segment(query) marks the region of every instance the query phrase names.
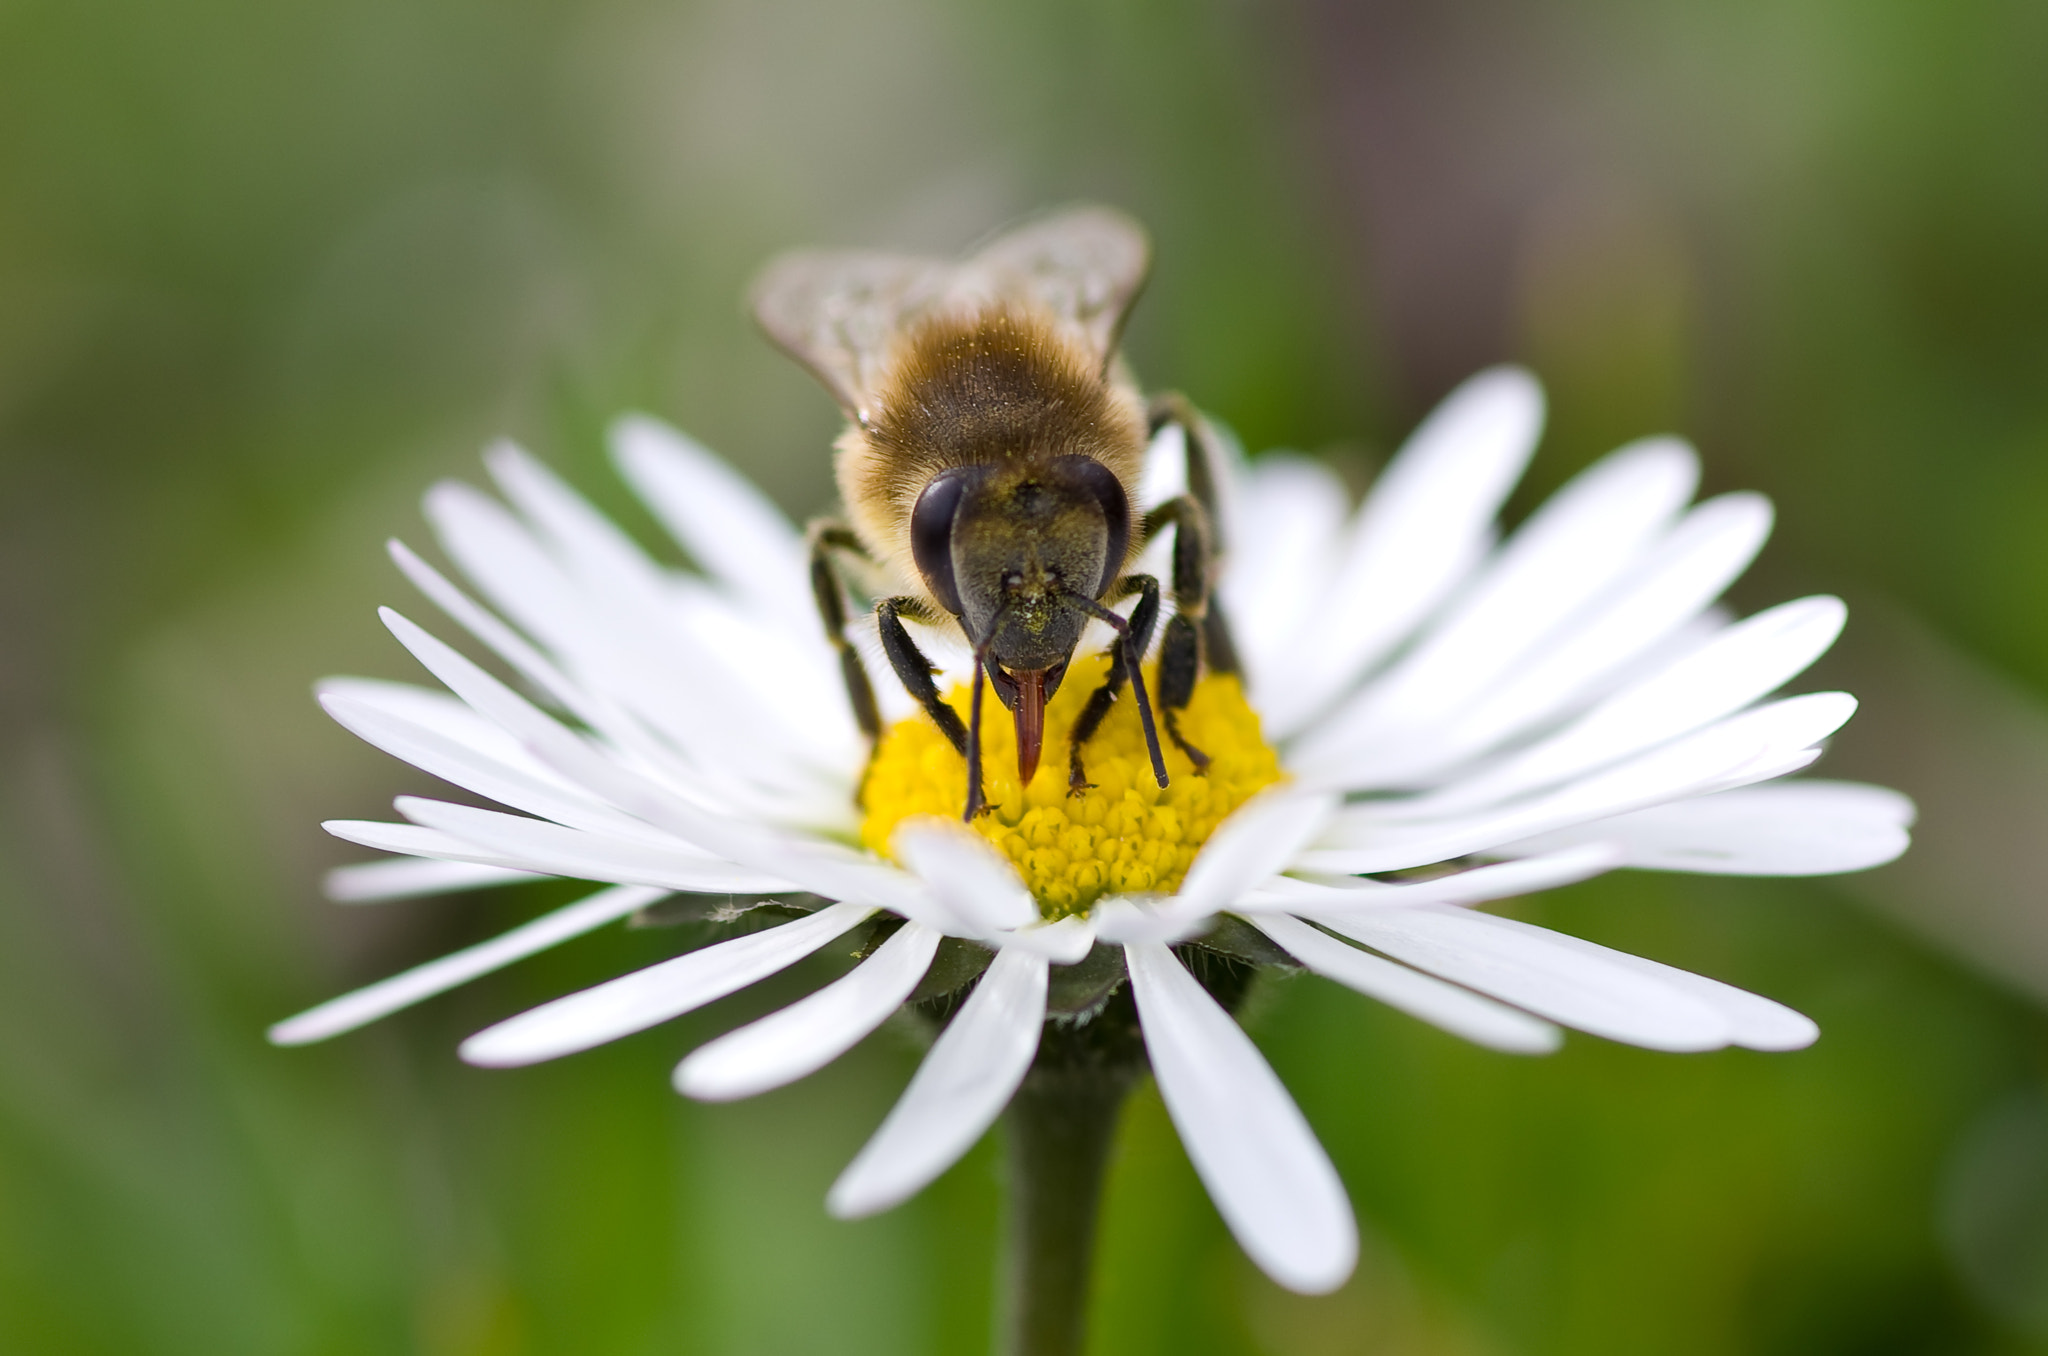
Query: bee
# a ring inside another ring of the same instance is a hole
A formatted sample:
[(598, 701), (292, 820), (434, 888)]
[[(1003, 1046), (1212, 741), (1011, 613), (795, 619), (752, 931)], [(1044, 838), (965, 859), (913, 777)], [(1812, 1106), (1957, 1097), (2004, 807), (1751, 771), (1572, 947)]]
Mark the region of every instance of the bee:
[[(818, 377), (847, 416), (834, 464), (847, 519), (820, 519), (809, 526), (812, 588), (860, 729), (874, 742), (882, 731), (869, 675), (846, 633), (849, 603), (840, 567), (849, 556), (891, 582), (874, 606), (881, 646), (895, 675), (967, 761), (966, 820), (986, 808), (980, 771), (983, 676), (1014, 719), (1020, 785), (1029, 785), (1041, 759), (1046, 704), (1059, 689), (1089, 621), (1103, 621), (1116, 635), (1109, 669), (1072, 728), (1068, 753), (1070, 795), (1088, 789), (1083, 750), (1127, 684), (1133, 691), (1155, 780), (1168, 785), (1158, 727), (1200, 770), (1209, 758), (1182, 737), (1177, 723), (1202, 671), (1235, 672), (1236, 658), (1210, 588), (1217, 555), (1214, 442), (1186, 400), (1169, 394), (1147, 404), (1118, 353), (1119, 334), (1150, 269), (1150, 242), (1135, 221), (1110, 209), (1077, 206), (1002, 232), (961, 261), (861, 251), (798, 251), (770, 262), (751, 291), (754, 314), (769, 338)], [(932, 665), (906, 630), (905, 619), (959, 629), (975, 659), (967, 724), (939, 697)], [(1136, 491), (1149, 438), (1170, 423), (1183, 429), (1189, 492), (1141, 514)], [(1174, 534), (1171, 585), (1174, 609), (1161, 637), (1157, 707), (1140, 668), (1162, 611), (1158, 579), (1126, 572), (1147, 543), (1169, 528)], [(1136, 598), (1127, 617), (1113, 606)]]

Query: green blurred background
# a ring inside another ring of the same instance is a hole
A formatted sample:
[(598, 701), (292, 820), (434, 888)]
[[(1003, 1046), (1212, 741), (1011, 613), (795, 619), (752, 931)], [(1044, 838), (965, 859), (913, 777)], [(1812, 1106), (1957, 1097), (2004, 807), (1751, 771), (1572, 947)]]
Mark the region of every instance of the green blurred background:
[(1251, 1025), (1341, 1168), (1370, 1235), (1359, 1275), (1337, 1296), (1302, 1300), (1264, 1282), (1228, 1241), (1149, 1090), (1130, 1108), (1109, 1186), (1095, 1348), (1125, 1354), (2015, 1353), (2048, 1350), (2048, 935), (2038, 864), (2048, 827), (2048, 14), (2038, 0), (1650, 0), (946, 4), (931, 0), (355, 0), (0, 0), (0, 1350), (32, 1354), (975, 1353), (987, 1343), (999, 1200), (992, 1144), (894, 1215), (839, 1224), (820, 1199), (913, 1067), (912, 1043), (887, 1031), (817, 1078), (745, 1105), (695, 1107), (666, 1088), (676, 1053), (829, 973), (831, 963), (602, 1051), (519, 1073), (464, 1069), (453, 1043), (498, 1015), (674, 951), (679, 933), (614, 930), (317, 1050), (266, 1048), (269, 1020), (539, 911), (544, 888), (356, 910), (320, 900), (319, 873), (356, 854), (316, 828), (429, 784), (326, 722), (306, 689), (327, 672), (414, 677), (372, 608), (412, 602), (379, 547), (394, 532), (424, 545), (416, 494), (510, 432), (644, 530), (602, 459), (603, 424), (626, 407), (654, 411), (714, 443), (800, 515), (826, 504), (830, 404), (750, 332), (737, 298), (759, 260), (796, 242), (955, 248), (1019, 211), (1086, 196), (1128, 207), (1156, 232), (1158, 268), (1129, 340), (1147, 382), (1184, 389), (1260, 446), (1321, 451), (1357, 481), (1458, 377), (1502, 357), (1534, 364), (1553, 393), (1553, 425), (1516, 512), (1620, 439), (1675, 428), (1701, 442), (1710, 490), (1755, 485), (1778, 499), (1782, 528), (1737, 604), (1836, 590), (1852, 602), (1851, 636), (1816, 678), (1868, 698), (1825, 767), (1903, 785), (1923, 802), (1921, 844), (1901, 866), (1840, 883), (1624, 875), (1518, 905), (1520, 913), (1760, 989), (1816, 1015), (1827, 1034), (1799, 1055), (1660, 1056), (1577, 1038), (1547, 1061), (1488, 1055), (1317, 981), (1266, 990)]

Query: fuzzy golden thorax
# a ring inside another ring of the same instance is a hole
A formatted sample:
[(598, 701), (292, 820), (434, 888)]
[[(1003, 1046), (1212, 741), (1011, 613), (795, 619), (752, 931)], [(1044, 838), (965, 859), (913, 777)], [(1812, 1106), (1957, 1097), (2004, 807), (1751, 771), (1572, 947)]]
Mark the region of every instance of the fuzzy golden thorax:
[[(1072, 505), (1034, 491), (1041, 472), (1062, 457), (1082, 455), (1103, 464), (1123, 486), (1133, 507), (1145, 443), (1142, 399), (1128, 383), (1111, 378), (1107, 364), (1051, 317), (1010, 304), (972, 313), (931, 317), (897, 339), (867, 421), (850, 426), (837, 443), (838, 484), (854, 527), (875, 557), (890, 567), (903, 589), (936, 605), (911, 556), (910, 521), (919, 496), (941, 471), (971, 465), (989, 471), (982, 502), (1011, 512), (1005, 548), (1053, 570), (1062, 565), (1034, 543), (1063, 541)], [(1132, 544), (1137, 536), (1133, 519), (1118, 536)], [(1035, 594), (1041, 580), (1025, 581)]]

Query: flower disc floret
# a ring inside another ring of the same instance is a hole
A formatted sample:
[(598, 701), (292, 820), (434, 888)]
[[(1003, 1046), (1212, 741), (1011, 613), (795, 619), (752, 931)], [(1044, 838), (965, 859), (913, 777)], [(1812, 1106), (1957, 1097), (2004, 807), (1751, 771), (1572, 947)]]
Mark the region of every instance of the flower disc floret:
[[(1089, 788), (1070, 795), (1065, 758), (1047, 756), (1027, 788), (1017, 783), (1014, 729), (999, 705), (984, 693), (983, 751), (984, 785), (990, 808), (972, 824), (1016, 866), (1047, 920), (1084, 912), (1106, 894), (1169, 893), (1178, 887), (1203, 843), (1230, 812), (1281, 777), (1279, 761), (1235, 676), (1203, 677), (1178, 721), (1184, 738), (1211, 759), (1204, 771), (1162, 736), (1170, 784), (1161, 789), (1153, 777), (1135, 703), (1126, 689), (1082, 752)], [(898, 824), (912, 816), (958, 817), (965, 796), (965, 761), (931, 720), (921, 712), (884, 732), (864, 786), (863, 845), (886, 855)], [(1047, 709), (1045, 745), (1049, 753), (1066, 749), (1069, 730), (1108, 669), (1106, 655), (1079, 660)], [(965, 722), (970, 693), (961, 685), (946, 697)]]

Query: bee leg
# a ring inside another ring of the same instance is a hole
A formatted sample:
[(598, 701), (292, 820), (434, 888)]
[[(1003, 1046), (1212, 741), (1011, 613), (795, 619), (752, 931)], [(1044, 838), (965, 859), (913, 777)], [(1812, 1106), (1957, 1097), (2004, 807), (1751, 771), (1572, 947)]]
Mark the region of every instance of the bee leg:
[(1111, 667), (1104, 681), (1093, 693), (1074, 724), (1069, 737), (1069, 796), (1076, 796), (1092, 787), (1086, 776), (1082, 756), (1082, 748), (1098, 729), (1130, 674), (1126, 658), (1127, 649), (1142, 655), (1149, 646), (1160, 605), (1160, 586), (1151, 576), (1135, 575), (1122, 579), (1112, 591), (1112, 600), (1120, 600), (1136, 592), (1141, 598), (1128, 620), (1130, 643), (1113, 646)]
[[(1185, 441), (1188, 494), (1206, 513), (1208, 533), (1205, 579), (1213, 595), (1215, 572), (1226, 547), (1221, 535), (1218, 485), (1223, 473), (1215, 436), (1193, 404), (1178, 391), (1156, 394), (1148, 404), (1148, 428), (1154, 435), (1169, 422), (1182, 428)], [(1242, 670), (1223, 609), (1212, 595), (1201, 624), (1202, 658), (1211, 673), (1234, 674)]]
[(877, 606), (878, 629), (884, 650), (898, 679), (918, 702), (968, 764), (968, 784), (964, 819), (970, 822), (987, 809), (981, 776), (980, 741), (982, 665), (977, 661), (971, 699), (972, 727), (964, 726), (956, 712), (940, 697), (932, 677), (938, 671), (917, 646), (900, 620), (903, 613), (922, 618), (927, 610), (918, 600), (906, 596), (882, 600)]
[(1159, 701), (1164, 726), (1170, 740), (1192, 763), (1197, 773), (1206, 772), (1211, 760), (1207, 754), (1187, 740), (1180, 731), (1178, 716), (1192, 698), (1200, 667), (1200, 639), (1193, 624), (1177, 613), (1169, 622), (1162, 641), (1159, 670)]
[(914, 598), (898, 597), (881, 600), (876, 609), (878, 628), (884, 651), (894, 672), (905, 688), (921, 705), (958, 752), (965, 756), (969, 753), (968, 731), (955, 711), (941, 699), (933, 679), (937, 669), (916, 645), (901, 621), (902, 613), (920, 617), (925, 610)]
[(967, 792), (962, 821), (970, 824), (990, 807), (986, 804), (982, 771), (982, 716), (986, 658), (986, 646), (976, 652), (970, 703), (970, 722), (967, 737)]
[(1179, 730), (1178, 715), (1190, 702), (1201, 669), (1209, 608), (1209, 563), (1212, 558), (1209, 514), (1193, 496), (1181, 496), (1162, 504), (1146, 515), (1143, 525), (1146, 540), (1170, 526), (1175, 530), (1172, 573), (1176, 612), (1167, 624), (1161, 646), (1159, 676), (1159, 703), (1169, 739), (1189, 758), (1198, 772), (1205, 771), (1210, 761), (1207, 754), (1190, 743)]
[(847, 616), (845, 592), (831, 557), (836, 550), (865, 555), (864, 549), (849, 527), (831, 520), (813, 520), (807, 531), (810, 553), (810, 574), (813, 596), (828, 640), (837, 653), (849, 702), (858, 726), (872, 746), (880, 737), (881, 725), (873, 687), (858, 652), (846, 636)]
[[(848, 526), (832, 520), (819, 519), (809, 526), (811, 582), (815, 601), (828, 638), (837, 653), (846, 690), (858, 726), (870, 742), (870, 765), (882, 730), (874, 690), (859, 652), (846, 637), (845, 593), (831, 557), (838, 551), (869, 559), (864, 546)], [(900, 613), (923, 618), (927, 609), (912, 597), (889, 598), (877, 605), (878, 629), (886, 656), (899, 680), (922, 705), (955, 748), (965, 756), (968, 752), (967, 732), (956, 713), (940, 699), (931, 677), (936, 671), (901, 624)], [(978, 774), (969, 790), (970, 818), (981, 802)], [(864, 801), (866, 774), (856, 801)]]

